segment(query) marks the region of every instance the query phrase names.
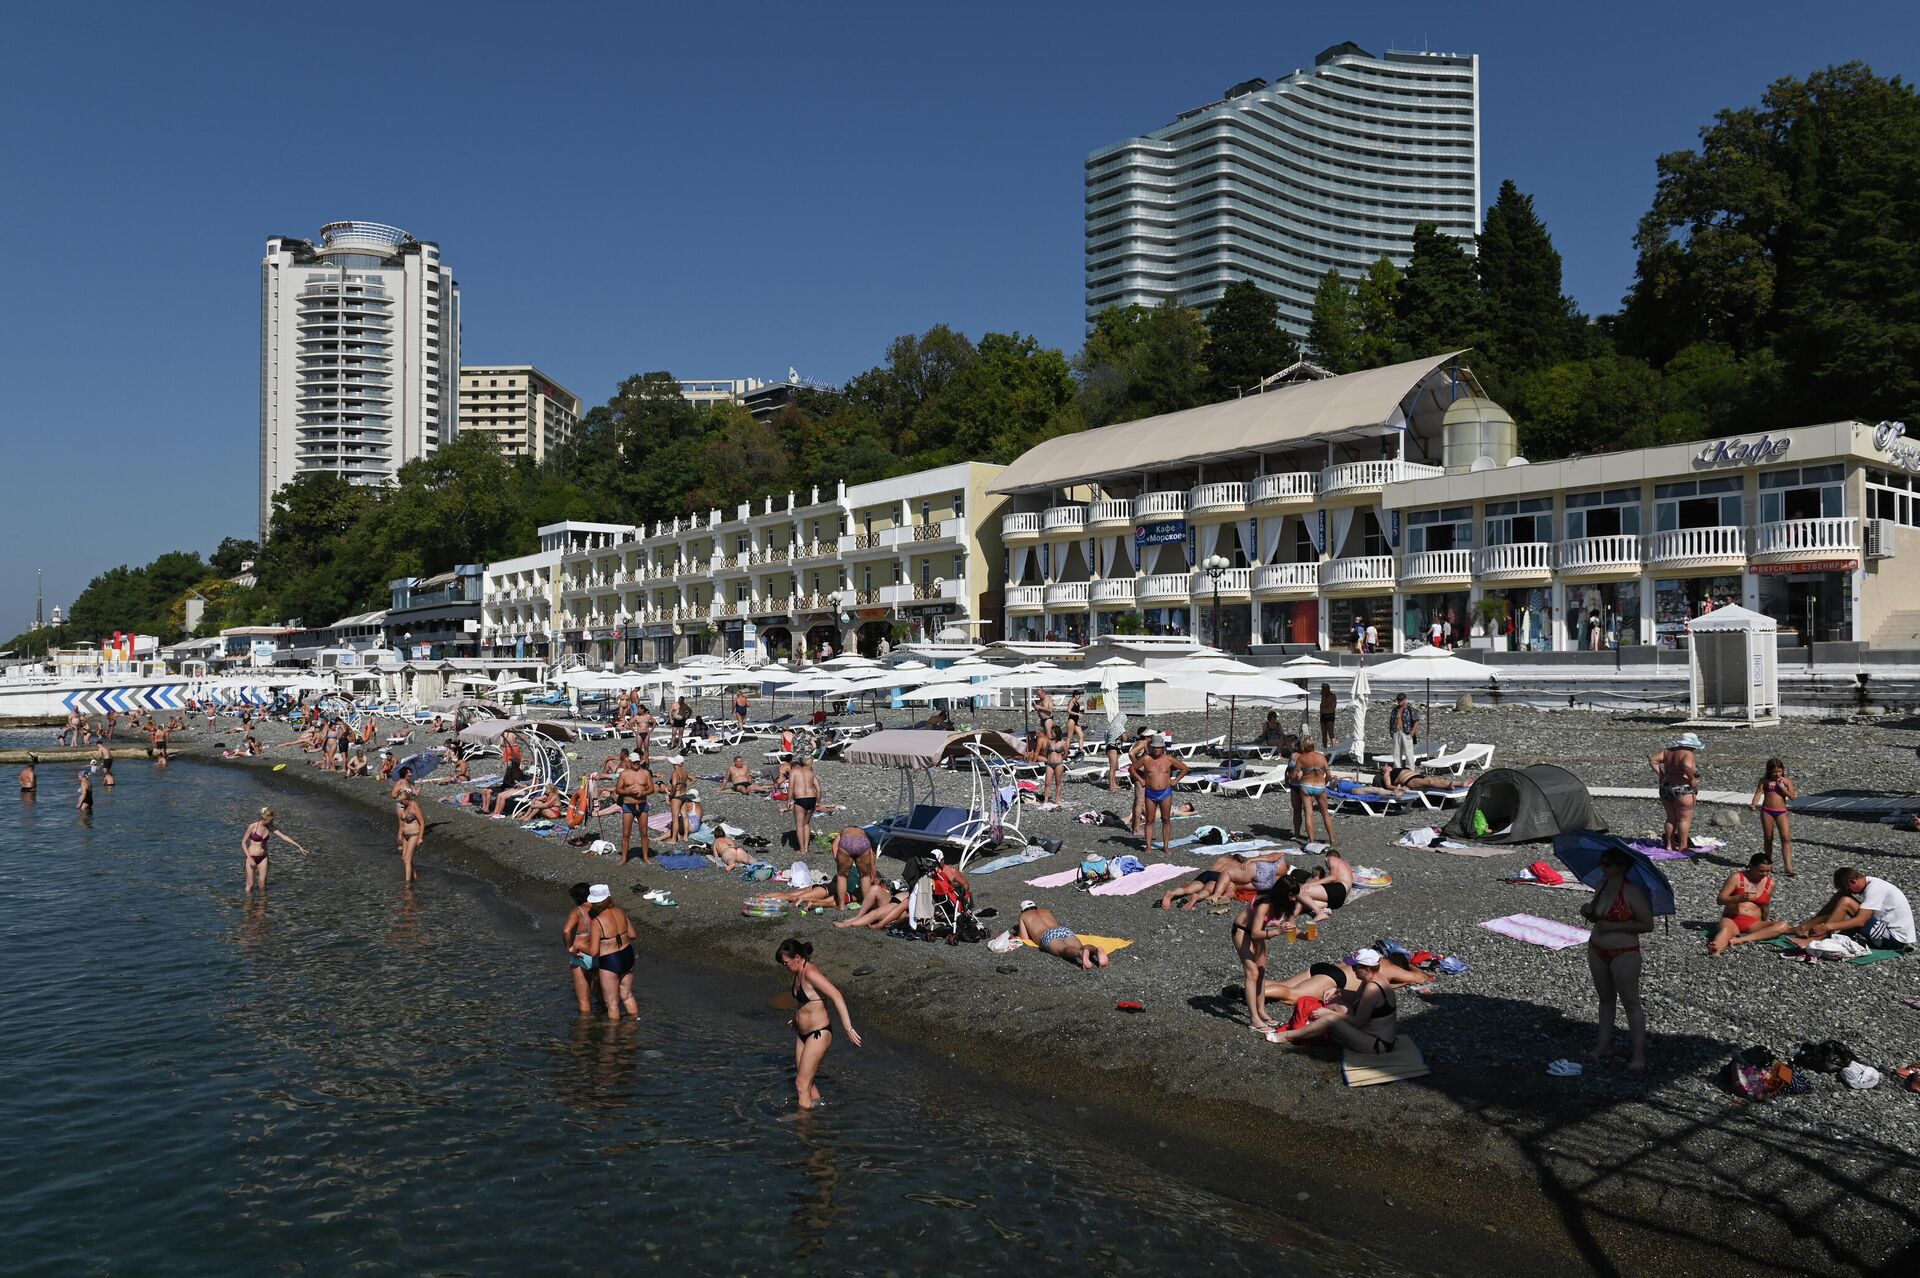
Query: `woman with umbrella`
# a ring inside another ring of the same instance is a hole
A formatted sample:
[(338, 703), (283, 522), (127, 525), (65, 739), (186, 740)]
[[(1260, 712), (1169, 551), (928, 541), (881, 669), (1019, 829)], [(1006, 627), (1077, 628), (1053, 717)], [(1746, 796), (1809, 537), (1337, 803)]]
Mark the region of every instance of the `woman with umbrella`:
[(1648, 892), (1631, 874), (1638, 858), (1620, 846), (1607, 846), (1599, 855), (1600, 880), (1590, 901), (1579, 912), (1593, 924), (1588, 947), (1588, 962), (1598, 998), (1598, 1034), (1589, 1058), (1599, 1061), (1609, 1054), (1615, 1029), (1616, 1000), (1625, 1004), (1631, 1049), (1628, 1071), (1638, 1073), (1646, 1070), (1646, 1016), (1640, 989), (1642, 962), (1640, 937), (1653, 929), (1653, 905)]

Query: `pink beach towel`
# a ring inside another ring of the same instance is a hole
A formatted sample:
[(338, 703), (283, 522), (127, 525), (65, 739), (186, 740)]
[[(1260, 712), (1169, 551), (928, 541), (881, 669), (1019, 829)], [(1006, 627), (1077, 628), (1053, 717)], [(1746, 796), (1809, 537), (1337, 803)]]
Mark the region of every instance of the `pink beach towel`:
[(1531, 944), (1558, 951), (1586, 943), (1591, 936), (1588, 930), (1545, 918), (1526, 914), (1517, 914), (1482, 922), (1479, 927)]
[(1093, 887), (1090, 891), (1090, 895), (1107, 896), (1120, 896), (1136, 894), (1151, 886), (1173, 878), (1186, 876), (1193, 873), (1192, 867), (1165, 863), (1148, 864), (1142, 871), (1124, 876), (1120, 879)]
[(1078, 868), (1058, 872), (1027, 881), (1028, 886), (1047, 888), (1067, 886), (1076, 882), (1079, 875)]

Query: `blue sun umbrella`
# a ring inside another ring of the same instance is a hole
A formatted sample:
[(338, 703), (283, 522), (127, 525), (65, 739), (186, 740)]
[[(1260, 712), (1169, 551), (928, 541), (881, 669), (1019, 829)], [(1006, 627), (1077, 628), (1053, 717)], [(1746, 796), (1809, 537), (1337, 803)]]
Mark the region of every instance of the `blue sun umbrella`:
[(406, 757), (396, 768), (396, 775), (400, 769), (412, 769), (412, 776), (416, 781), (424, 779), (439, 767), (442, 761), (441, 752), (437, 749), (431, 749)]
[(1556, 835), (1553, 840), (1555, 854), (1581, 882), (1597, 890), (1605, 882), (1605, 871), (1600, 860), (1607, 851), (1617, 851), (1632, 861), (1626, 877), (1646, 890), (1655, 916), (1675, 913), (1674, 889), (1667, 877), (1647, 856), (1619, 838), (1588, 830), (1577, 830)]

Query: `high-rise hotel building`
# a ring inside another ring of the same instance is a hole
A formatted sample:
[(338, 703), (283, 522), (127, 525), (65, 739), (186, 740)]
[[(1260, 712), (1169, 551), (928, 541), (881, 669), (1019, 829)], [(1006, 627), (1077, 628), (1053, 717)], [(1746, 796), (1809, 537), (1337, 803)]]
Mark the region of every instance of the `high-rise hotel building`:
[(468, 365), (460, 368), (458, 431), (493, 434), (504, 456), (530, 456), (537, 462), (545, 460), (548, 454), (572, 440), (580, 420), (581, 399), (532, 365), (524, 364)]
[(1331, 266), (1354, 280), (1383, 255), (1404, 268), (1415, 226), (1426, 221), (1463, 240), (1478, 235), (1481, 204), (1477, 55), (1390, 51), (1379, 58), (1347, 42), (1322, 52), (1313, 66), (1272, 81), (1252, 80), (1232, 87), (1222, 100), (1185, 112), (1162, 129), (1095, 151), (1086, 160), (1086, 303), (1089, 322), (1108, 306), (1174, 301), (1205, 308), (1235, 280), (1250, 279), (1277, 297), (1282, 325), (1304, 335), (1316, 287)]
[(459, 287), (434, 243), (420, 241), (401, 229), (370, 222), (344, 221), (324, 225), (318, 243), (286, 236), (269, 237), (262, 263), (261, 319), (260, 526), (266, 536), (274, 492), (301, 473), (329, 471), (361, 484), (389, 484), (404, 462), (428, 455), (457, 432), (457, 377), (460, 361)]

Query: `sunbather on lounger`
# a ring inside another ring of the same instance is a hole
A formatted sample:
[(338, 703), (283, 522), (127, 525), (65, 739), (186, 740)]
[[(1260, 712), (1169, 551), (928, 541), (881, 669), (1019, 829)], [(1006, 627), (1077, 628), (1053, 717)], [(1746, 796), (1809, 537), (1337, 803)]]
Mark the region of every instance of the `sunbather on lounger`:
[(1381, 763), (1373, 779), (1373, 787), (1395, 792), (1439, 790), (1450, 790), (1471, 786), (1472, 775), (1460, 777), (1428, 775), (1415, 769), (1396, 767), (1389, 763)]
[(1085, 970), (1109, 966), (1109, 957), (1097, 947), (1083, 945), (1072, 930), (1062, 925), (1052, 911), (1031, 901), (1022, 902), (1017, 935), (1045, 952), (1061, 958)]

